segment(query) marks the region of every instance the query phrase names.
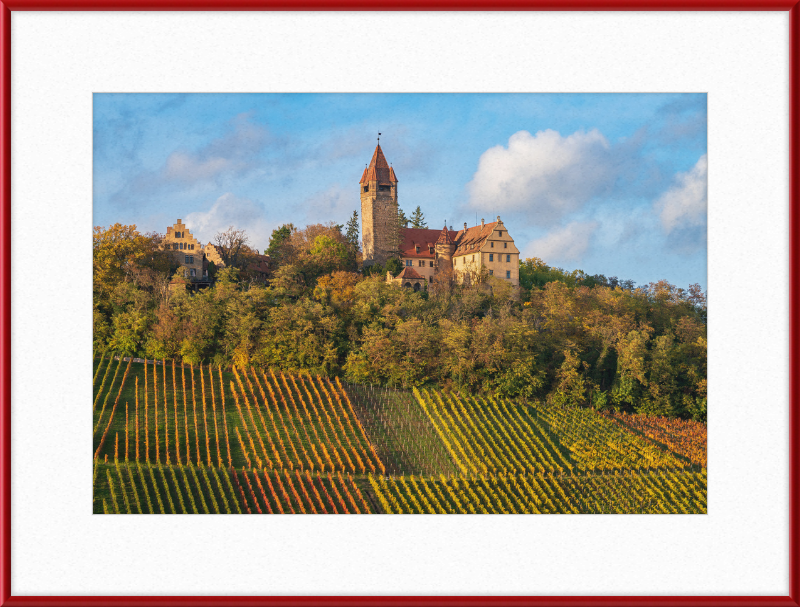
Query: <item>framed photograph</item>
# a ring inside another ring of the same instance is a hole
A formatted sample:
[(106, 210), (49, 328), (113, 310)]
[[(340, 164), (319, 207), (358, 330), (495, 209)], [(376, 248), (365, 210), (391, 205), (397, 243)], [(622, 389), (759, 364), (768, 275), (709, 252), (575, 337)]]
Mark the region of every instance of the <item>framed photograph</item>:
[(23, 1), (2, 6), (2, 341), (2, 604), (384, 603), (445, 604), (797, 604), (797, 388), (798, 70), (800, 19), (797, 5), (585, 4), (481, 6), (339, 5), (42, 5)]

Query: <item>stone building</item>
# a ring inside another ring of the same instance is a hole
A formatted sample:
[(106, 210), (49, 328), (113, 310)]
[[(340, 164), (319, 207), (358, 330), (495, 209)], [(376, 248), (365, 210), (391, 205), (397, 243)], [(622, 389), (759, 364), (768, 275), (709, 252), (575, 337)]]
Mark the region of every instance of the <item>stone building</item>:
[(186, 278), (195, 279), (201, 279), (207, 277), (207, 267), (205, 263), (205, 257), (201, 243), (187, 230), (180, 218), (174, 225), (167, 228), (166, 235), (162, 238), (161, 245), (163, 249), (173, 251), (176, 261), (187, 268), (189, 274)]
[(387, 281), (411, 287), (425, 282), (432, 284), (436, 275), (450, 273), (456, 281), (461, 283), (472, 280), (485, 269), (489, 275), (509, 282), (514, 287), (519, 287), (519, 251), (500, 217), (494, 222), (486, 224), (482, 218), (480, 225), (469, 227), (465, 222), (463, 230), (455, 231), (445, 225), (442, 230), (398, 227), (397, 179), (393, 170), (388, 164), (379, 144), (361, 179), (362, 237), (365, 267), (377, 263), (384, 265), (390, 257), (399, 257), (404, 267), (400, 276), (393, 278), (387, 276)]
[(393, 283), (406, 288), (413, 288), (414, 291), (419, 291), (424, 288), (427, 281), (427, 279), (421, 275), (411, 266), (408, 266), (403, 268), (397, 277), (392, 277), (391, 273), (387, 272), (386, 278), (387, 282)]
[(217, 269), (221, 269), (226, 265), (221, 256), (217, 246), (209, 242), (203, 249), (203, 253), (205, 254), (206, 258), (209, 262), (213, 263)]
[(376, 263), (384, 265), (389, 258), (395, 256), (399, 245), (398, 224), (398, 204), (397, 179), (392, 167), (388, 164), (379, 144), (378, 144), (369, 165), (365, 169), (360, 182), (363, 257), (364, 265), (368, 267)]

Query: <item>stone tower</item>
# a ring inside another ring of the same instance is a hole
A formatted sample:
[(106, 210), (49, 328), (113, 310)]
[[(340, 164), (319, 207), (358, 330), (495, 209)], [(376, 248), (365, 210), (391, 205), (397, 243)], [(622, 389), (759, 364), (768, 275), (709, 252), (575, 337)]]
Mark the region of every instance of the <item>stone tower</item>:
[(435, 274), (443, 274), (452, 273), (452, 258), (456, 248), (455, 243), (445, 222), (445, 225), (435, 244)]
[(389, 258), (398, 254), (399, 242), (397, 179), (393, 170), (388, 164), (380, 146), (378, 143), (370, 163), (364, 172), (360, 181), (362, 236), (364, 267), (377, 263), (384, 265)]

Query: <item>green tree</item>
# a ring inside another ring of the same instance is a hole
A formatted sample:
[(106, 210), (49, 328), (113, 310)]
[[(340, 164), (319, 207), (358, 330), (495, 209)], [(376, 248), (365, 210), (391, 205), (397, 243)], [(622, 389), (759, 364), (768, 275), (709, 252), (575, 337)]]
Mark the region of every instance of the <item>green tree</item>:
[(357, 211), (354, 210), (353, 214), (346, 224), (346, 228), (345, 237), (350, 246), (357, 252), (359, 248), (359, 220)]
[(385, 270), (391, 272), (393, 277), (395, 277), (402, 271), (403, 267), (402, 261), (399, 258), (393, 257), (387, 260)]
[(291, 256), (291, 250), (290, 243), (292, 235), (296, 230), (292, 223), (281, 225), (280, 228), (273, 230), (269, 242), (266, 252), (270, 257), (273, 264), (277, 265), (281, 265), (287, 261)]
[(398, 226), (401, 228), (405, 228), (407, 223), (409, 221), (404, 212), (402, 209), (398, 207)]
[(412, 228), (426, 228), (428, 227), (423, 214), (420, 206), (417, 206), (412, 215), (411, 220), (410, 218)]

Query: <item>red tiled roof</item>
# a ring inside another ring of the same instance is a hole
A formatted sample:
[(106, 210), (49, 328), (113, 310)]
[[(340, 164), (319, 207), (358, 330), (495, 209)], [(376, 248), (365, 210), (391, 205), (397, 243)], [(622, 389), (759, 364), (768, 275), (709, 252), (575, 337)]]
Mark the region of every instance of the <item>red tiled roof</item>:
[(360, 182), (362, 184), (372, 181), (376, 181), (380, 184), (386, 184), (397, 183), (397, 179), (392, 167), (389, 166), (379, 144), (378, 143), (369, 166), (365, 169)]
[(405, 266), (397, 278), (406, 279), (423, 279), (423, 277), (410, 266)]
[[(471, 227), (457, 232), (445, 229), (441, 231), (429, 229), (407, 228), (400, 228), (400, 258), (414, 258), (435, 259), (435, 253), (428, 252), (438, 244), (453, 244), (457, 247), (453, 256), (458, 256), (477, 252), (481, 249), (497, 224), (496, 222)], [(416, 252), (416, 246), (420, 246), (420, 252)]]
[[(436, 254), (428, 252), (430, 248), (434, 247), (439, 237), (439, 231), (434, 229), (414, 228), (400, 228), (400, 253), (401, 257), (408, 257), (433, 259)], [(417, 246), (421, 247), (419, 253), (415, 252)], [(454, 236), (455, 232), (450, 233)]]
[(269, 255), (256, 255), (255, 260), (248, 265), (248, 270), (252, 272), (257, 272), (261, 273), (266, 274), (270, 273), (270, 268), (269, 264), (271, 259)]
[(491, 223), (487, 223), (482, 226), (474, 226), (458, 232), (455, 239), (456, 249), (454, 256), (478, 252), (496, 225), (496, 221)]

